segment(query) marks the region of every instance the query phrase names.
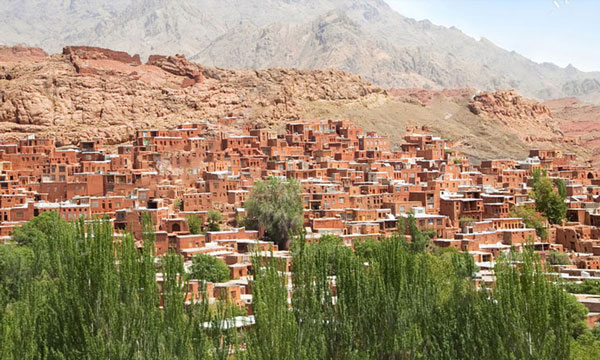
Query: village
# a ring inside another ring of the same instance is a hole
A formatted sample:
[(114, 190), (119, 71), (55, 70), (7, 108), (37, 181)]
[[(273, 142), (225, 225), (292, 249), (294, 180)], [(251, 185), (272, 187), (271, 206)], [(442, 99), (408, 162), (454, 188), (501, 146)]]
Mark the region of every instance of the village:
[[(412, 216), (420, 230), (429, 233), (432, 245), (471, 253), (478, 268), (476, 281), (492, 284), (494, 264), (500, 255), (532, 243), (544, 262), (551, 252), (564, 254), (569, 263), (552, 266), (563, 280), (576, 282), (586, 279), (600, 279), (600, 173), (588, 165), (579, 165), (574, 155), (550, 149), (535, 149), (523, 160), (493, 159), (473, 164), (446, 140), (429, 134), (427, 128), (407, 128), (403, 143), (394, 149), (387, 137), (362, 130), (349, 121), (306, 120), (288, 123), (280, 135), (263, 128), (246, 127), (238, 134), (208, 133), (209, 122), (185, 124), (171, 130), (138, 130), (132, 143), (107, 147), (101, 138), (81, 142), (77, 147), (57, 147), (53, 139), (32, 136), (17, 140), (1, 140), (0, 148), (0, 235), (3, 242), (9, 242), (14, 229), (44, 212), (55, 211), (65, 220), (109, 218), (116, 234), (131, 233), (142, 244), (142, 216), (149, 213), (154, 225), (157, 256), (173, 251), (181, 255), (188, 266), (196, 254), (210, 255), (224, 262), (230, 271), (229, 281), (208, 284), (207, 291), (210, 298), (228, 297), (251, 315), (252, 256), (274, 257), (282, 260), (284, 272), (290, 275), (290, 251), (265, 240), (261, 231), (243, 228), (244, 204), (256, 181), (270, 177), (293, 178), (301, 184), (304, 209), (304, 236), (308, 242), (318, 242), (323, 235), (337, 235), (350, 248), (368, 238), (381, 239), (398, 232), (409, 235), (402, 219)], [(542, 239), (534, 228), (528, 228), (522, 218), (512, 216), (514, 208), (535, 207), (529, 182), (534, 171), (544, 171), (549, 178), (562, 178), (566, 185), (567, 219), (561, 224), (544, 224), (548, 233)], [(600, 316), (600, 298), (577, 296), (590, 310), (588, 323), (593, 324)], [(188, 221), (193, 214), (204, 224), (201, 231), (193, 231)], [(207, 229), (206, 224), (211, 213), (219, 213), (217, 229)], [(200, 286), (192, 282), (191, 300)]]

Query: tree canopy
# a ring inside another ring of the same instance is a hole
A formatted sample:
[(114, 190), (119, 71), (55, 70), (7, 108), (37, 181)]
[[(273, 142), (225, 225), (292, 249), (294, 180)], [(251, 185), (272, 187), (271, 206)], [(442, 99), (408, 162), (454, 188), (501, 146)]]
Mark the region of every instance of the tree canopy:
[(229, 269), (223, 261), (213, 256), (205, 254), (198, 254), (193, 256), (192, 261), (192, 265), (190, 269), (190, 279), (202, 280), (210, 282), (224, 282), (228, 280), (230, 273)]
[[(15, 359), (293, 359), (592, 359), (600, 350), (597, 331), (587, 330), (584, 324), (586, 310), (550, 278), (530, 246), (519, 257), (519, 266), (514, 266), (509, 257), (500, 257), (495, 269), (496, 281), (492, 288), (477, 285), (471, 280), (475, 269), (471, 255), (452, 250), (437, 250), (431, 246), (415, 248), (400, 234), (378, 241), (366, 241), (364, 250), (355, 252), (332, 236), (312, 245), (300, 238), (291, 246), (293, 281), (290, 286), (288, 274), (281, 272), (276, 258), (255, 257), (253, 261), (254, 279), (251, 285), (254, 326), (238, 330), (222, 326), (229, 317), (242, 314), (228, 303), (211, 304), (205, 295), (186, 303), (189, 288), (181, 256), (171, 253), (157, 259), (153, 247), (152, 224), (149, 217), (144, 216), (144, 245), (140, 250), (131, 235), (120, 236), (116, 242), (108, 221), (66, 223), (58, 217), (51, 232), (25, 242), (0, 245), (0, 359)], [(24, 229), (38, 236), (49, 223), (37, 220)]]
[(202, 221), (198, 215), (195, 214), (191, 214), (186, 216), (186, 218), (188, 225), (189, 230), (191, 234), (200, 234), (202, 231)]
[(224, 219), (223, 215), (217, 210), (213, 209), (210, 209), (207, 214), (207, 221), (208, 231), (220, 231), (221, 227), (220, 228), (220, 224)]
[(565, 202), (566, 190), (565, 184), (560, 179), (557, 183), (558, 192), (554, 190), (554, 182), (544, 174), (538, 170), (535, 170), (532, 175), (532, 186), (533, 190), (531, 196), (535, 200), (536, 210), (545, 214), (545, 215), (552, 224), (560, 224), (565, 219), (567, 211), (567, 206)]
[(296, 180), (292, 179), (285, 180), (280, 178), (272, 177), (264, 181), (257, 181), (254, 185), (250, 195), (245, 203), (245, 207), (247, 215), (247, 222), (265, 230), (265, 235), (272, 241), (276, 242), (281, 249), (288, 249), (290, 246), (291, 237), (301, 231), (303, 223), (303, 205), (301, 197), (301, 186)]

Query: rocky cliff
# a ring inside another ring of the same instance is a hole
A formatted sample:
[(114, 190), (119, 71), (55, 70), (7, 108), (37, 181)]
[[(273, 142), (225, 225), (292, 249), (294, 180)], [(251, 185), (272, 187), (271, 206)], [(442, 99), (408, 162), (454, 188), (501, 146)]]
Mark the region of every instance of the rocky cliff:
[(524, 98), (514, 91), (510, 90), (499, 90), (494, 92), (486, 92), (476, 95), (470, 103), (469, 108), (474, 114), (489, 117), (496, 118), (503, 121), (508, 125), (513, 124), (522, 120), (531, 120), (542, 121), (552, 118), (552, 113), (548, 107), (534, 100)]
[(218, 128), (219, 121), (227, 116), (234, 125), (262, 122), (267, 125), (298, 119), (302, 114), (301, 101), (361, 101), (373, 96), (384, 95), (385, 91), (362, 80), (359, 76), (347, 74), (338, 70), (308, 70), (274, 69), (258, 71), (250, 70), (226, 70), (198, 65), (190, 62), (183, 56), (151, 56), (144, 65), (136, 55), (93, 47), (65, 47), (62, 54), (47, 56), (30, 56), (33, 51), (10, 50), (13, 62), (0, 62), (0, 105), (0, 131), (6, 136), (34, 133), (55, 137), (62, 143), (70, 143), (95, 136), (105, 137), (108, 143), (119, 143), (130, 139), (135, 129), (142, 127), (171, 127), (184, 122), (210, 120)]

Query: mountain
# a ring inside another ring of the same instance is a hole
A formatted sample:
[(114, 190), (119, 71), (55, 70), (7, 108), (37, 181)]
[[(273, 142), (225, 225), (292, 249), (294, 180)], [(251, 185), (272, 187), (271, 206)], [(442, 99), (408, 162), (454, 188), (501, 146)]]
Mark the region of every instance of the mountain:
[(472, 87), (481, 90), (514, 89), (526, 96), (541, 99), (576, 97), (582, 101), (600, 103), (600, 72), (581, 72), (572, 66), (563, 68), (547, 63), (536, 63), (516, 53), (501, 49), (486, 39), (476, 40), (456, 29), (435, 25), (428, 21), (418, 21), (405, 17), (393, 10), (383, 0), (119, 0), (113, 1), (81, 0), (3, 0), (0, 9), (0, 33), (5, 44), (24, 44), (40, 47), (49, 52), (59, 52), (63, 45), (75, 44), (107, 47), (140, 54), (144, 58), (153, 53), (181, 53), (203, 64), (227, 68), (253, 68), (288, 67), (314, 69), (335, 68), (361, 75), (367, 80), (386, 88), (419, 87), (432, 89)]

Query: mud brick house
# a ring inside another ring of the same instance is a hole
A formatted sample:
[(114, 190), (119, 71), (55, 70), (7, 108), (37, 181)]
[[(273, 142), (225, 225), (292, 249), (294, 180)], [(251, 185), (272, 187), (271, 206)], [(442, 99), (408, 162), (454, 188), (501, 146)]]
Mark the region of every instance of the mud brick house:
[(478, 198), (450, 197), (442, 197), (440, 200), (440, 214), (444, 215), (448, 217), (452, 225), (458, 226), (461, 219), (470, 219), (476, 221), (481, 221), (483, 218), (484, 208), (484, 204), (483, 200)]
[[(141, 226), (143, 214), (149, 214), (154, 223), (156, 253), (160, 255), (172, 251), (182, 255), (189, 269), (191, 259), (198, 254), (212, 255), (227, 264), (231, 280), (221, 284), (207, 284), (203, 294), (198, 282), (191, 282), (188, 302), (203, 296), (211, 298), (229, 298), (243, 307), (252, 304), (248, 284), (252, 277), (252, 256), (257, 255), (260, 262), (275, 258), (282, 272), (292, 281), (290, 254), (262, 238), (262, 233), (237, 227), (236, 215), (244, 214), (243, 207), (255, 181), (271, 176), (296, 179), (301, 183), (306, 236), (309, 241), (317, 241), (326, 234), (338, 235), (350, 247), (366, 238), (381, 238), (399, 232), (408, 233), (398, 220), (413, 214), (418, 228), (432, 236), (433, 245), (469, 251), (482, 270), (481, 278), (492, 283), (491, 269), (496, 258), (503, 253), (532, 241), (536, 251), (543, 255), (551, 249), (568, 252), (572, 262), (569, 268), (557, 269), (570, 279), (600, 267), (600, 173), (589, 165), (581, 165), (574, 156), (554, 149), (533, 149), (525, 159), (486, 159), (476, 166), (454, 148), (452, 143), (428, 133), (428, 129), (408, 129), (401, 144), (392, 144), (385, 135), (363, 130), (349, 121), (312, 119), (289, 122), (281, 133), (249, 125), (239, 128), (223, 124), (236, 122), (234, 117), (220, 121), (202, 121), (184, 124), (172, 129), (138, 129), (132, 141), (117, 145), (106, 146), (101, 139), (86, 140), (75, 146), (57, 148), (54, 140), (32, 136), (18, 140), (0, 140), (0, 240), (9, 241), (14, 228), (46, 211), (55, 211), (70, 222), (81, 218), (108, 217), (119, 236), (129, 231), (141, 247), (143, 240)], [(528, 185), (535, 169), (545, 169), (550, 177), (564, 179), (567, 185), (568, 223), (548, 227), (548, 239), (542, 240), (519, 219), (508, 217), (512, 206), (534, 206)], [(211, 208), (220, 211), (224, 217), (222, 231), (191, 235), (187, 215), (196, 214), (204, 223)]]
[[(434, 232), (436, 237), (445, 237), (449, 230), (448, 217), (443, 215), (435, 214), (430, 214), (426, 213), (425, 209), (421, 207), (413, 207), (413, 215), (415, 219), (417, 227), (422, 231), (430, 230)], [(402, 232), (408, 235), (409, 233), (407, 226), (405, 229), (401, 229)], [(406, 220), (409, 216), (405, 214), (406, 215), (402, 215)]]

